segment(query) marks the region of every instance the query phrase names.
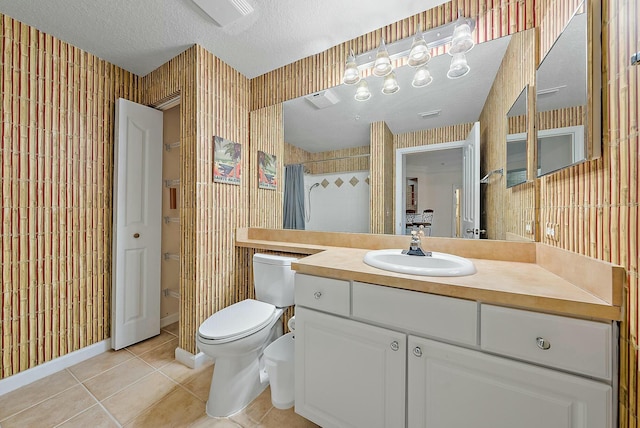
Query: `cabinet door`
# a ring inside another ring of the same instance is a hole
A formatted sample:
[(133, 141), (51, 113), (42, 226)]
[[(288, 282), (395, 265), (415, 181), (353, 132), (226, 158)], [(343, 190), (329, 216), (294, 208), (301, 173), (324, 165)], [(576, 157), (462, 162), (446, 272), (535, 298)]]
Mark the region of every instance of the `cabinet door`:
[(425, 427), (523, 428), (612, 428), (612, 391), (609, 385), (572, 375), (466, 349), (410, 336), (408, 342), (408, 428)]
[(365, 428), (386, 427), (405, 427), (406, 336), (400, 333), (296, 306), (295, 357), (295, 411), (306, 418), (324, 427), (361, 427)]

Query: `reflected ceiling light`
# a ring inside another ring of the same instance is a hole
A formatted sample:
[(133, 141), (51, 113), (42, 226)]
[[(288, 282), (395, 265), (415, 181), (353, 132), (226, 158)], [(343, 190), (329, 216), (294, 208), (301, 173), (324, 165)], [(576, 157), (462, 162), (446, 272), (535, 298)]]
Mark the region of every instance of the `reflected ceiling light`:
[(375, 62), (373, 68), (373, 74), (378, 77), (384, 77), (390, 74), (393, 68), (391, 62), (385, 43), (384, 38), (382, 38), (380, 45), (378, 49)]
[(423, 65), (417, 69), (414, 75), (412, 82), (412, 86), (418, 88), (426, 86), (430, 84), (434, 80), (430, 73), (427, 66)]
[(431, 58), (430, 50), (429, 49), (421, 31), (420, 25), (418, 25), (417, 31), (414, 38), (409, 54), (408, 61), (408, 65), (412, 67), (419, 67), (428, 63)]
[(471, 35), (471, 28), (466, 18), (460, 16), (457, 21), (455, 27), (452, 38), (450, 47), (449, 52), (452, 55), (461, 53), (465, 53), (471, 50), (475, 44)]
[(343, 77), (343, 83), (350, 85), (357, 84), (361, 79), (359, 70), (358, 70), (354, 53), (352, 48), (346, 62), (345, 69)]
[(354, 98), (358, 101), (364, 101), (368, 100), (371, 96), (371, 94), (368, 87), (368, 84), (366, 80), (362, 79), (358, 85)]
[(447, 73), (447, 77), (450, 79), (456, 79), (462, 77), (467, 74), (471, 70), (467, 62), (466, 57), (464, 53), (458, 53), (453, 55), (449, 70)]
[(397, 81), (394, 72), (390, 72), (385, 78), (382, 90), (383, 95), (384, 94), (391, 94), (396, 93), (400, 89)]

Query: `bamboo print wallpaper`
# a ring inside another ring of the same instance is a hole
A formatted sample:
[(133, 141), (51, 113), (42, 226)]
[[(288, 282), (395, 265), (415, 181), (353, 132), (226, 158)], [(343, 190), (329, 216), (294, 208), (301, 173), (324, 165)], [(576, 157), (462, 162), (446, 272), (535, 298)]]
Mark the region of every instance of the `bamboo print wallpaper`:
[[(376, 48), (381, 35), (389, 42), (413, 35), (419, 22), (426, 29), (454, 20), (458, 10), (477, 19), (476, 38), (478, 42), (533, 29), (540, 32), (536, 57), (548, 49), (558, 33), (537, 28), (542, 17), (557, 3), (563, 12), (569, 9), (569, 0), (455, 0), (253, 79), (247, 79), (196, 45), (145, 77), (136, 76), (9, 17), (0, 15), (2, 116), (2, 221), (0, 225), (2, 260), (2, 318), (0, 322), (0, 377), (7, 377), (108, 338), (110, 322), (111, 197), (113, 104), (119, 96), (151, 106), (180, 93), (181, 97), (181, 182), (178, 201), (181, 221), (180, 264), (180, 347), (194, 353), (193, 333), (203, 319), (219, 308), (252, 295), (251, 251), (235, 250), (233, 239), (235, 228), (249, 225), (275, 227), (281, 224), (282, 183), (275, 191), (258, 191), (257, 149), (283, 159), (277, 169), (281, 177), (285, 150), (280, 102), (340, 84), (348, 46), (353, 46), (357, 54)], [(639, 240), (638, 221), (640, 138), (638, 134), (640, 67), (631, 67), (628, 57), (638, 49), (637, 23), (640, 19), (639, 1), (601, 0), (603, 62), (603, 157), (515, 188), (504, 198), (505, 226), (523, 225), (528, 218), (558, 224), (562, 233), (553, 240), (542, 238), (544, 243), (625, 266), (627, 273), (625, 319), (620, 328), (619, 427), (638, 427), (638, 288)], [(251, 178), (236, 186), (212, 183), (213, 156), (212, 141), (215, 134), (239, 143), (247, 150), (240, 162)], [(482, 135), (486, 171), (500, 166), (502, 151), (487, 132)], [(370, 162), (372, 179), (379, 180), (380, 153), (374, 153)], [(406, 137), (394, 137), (394, 144)], [(532, 59), (519, 57), (524, 64)]]

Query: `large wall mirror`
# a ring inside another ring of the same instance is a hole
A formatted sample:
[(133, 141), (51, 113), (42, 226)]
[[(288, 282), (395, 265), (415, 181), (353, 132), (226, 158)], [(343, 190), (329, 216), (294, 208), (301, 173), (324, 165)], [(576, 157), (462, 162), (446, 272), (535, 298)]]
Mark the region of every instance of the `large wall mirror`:
[[(305, 151), (309, 160), (305, 162), (305, 201), (311, 208), (307, 215), (306, 230), (368, 232), (370, 207), (368, 199), (377, 197), (369, 194), (367, 157), (370, 140), (370, 123), (384, 121), (394, 135), (471, 123), (478, 120), (510, 40), (509, 36), (476, 45), (466, 56), (471, 72), (458, 79), (446, 78), (453, 57), (445, 53), (432, 58), (428, 66), (434, 81), (426, 87), (414, 88), (411, 82), (416, 69), (404, 66), (395, 70), (400, 91), (388, 95), (382, 94), (383, 79), (372, 76), (366, 78), (372, 98), (364, 102), (355, 101), (356, 86), (343, 85), (285, 102), (283, 108), (285, 141), (291, 151)], [(432, 228), (436, 236), (455, 236), (455, 203), (459, 196), (455, 191), (462, 184), (463, 150), (444, 150), (407, 155), (405, 175), (420, 184), (414, 187), (414, 209), (420, 216), (427, 209), (435, 210), (434, 221), (439, 223)], [(425, 141), (416, 145), (429, 144)], [(412, 203), (405, 200), (404, 205)]]
[(528, 161), (527, 136), (528, 119), (527, 108), (528, 101), (527, 96), (529, 87), (527, 86), (522, 91), (507, 113), (507, 132), (506, 151), (507, 155), (506, 176), (506, 186), (509, 188), (527, 182), (528, 173), (527, 169)]
[(593, 49), (590, 44), (589, 27), (596, 24), (600, 17), (594, 17), (583, 1), (578, 7), (574, 14), (541, 63), (536, 72), (536, 91), (537, 167), (537, 176), (543, 176), (590, 159), (599, 157), (601, 141), (600, 134), (600, 97), (599, 74), (600, 68), (599, 49)]

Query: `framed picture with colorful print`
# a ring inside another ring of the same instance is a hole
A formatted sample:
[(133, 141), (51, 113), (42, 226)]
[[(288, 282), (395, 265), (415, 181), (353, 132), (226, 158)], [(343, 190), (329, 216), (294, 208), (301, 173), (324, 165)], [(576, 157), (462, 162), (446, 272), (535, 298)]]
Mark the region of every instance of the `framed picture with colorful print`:
[(259, 189), (266, 189), (275, 190), (277, 187), (277, 171), (276, 156), (268, 154), (258, 150), (258, 161)]
[(218, 136), (214, 136), (214, 163), (213, 170), (214, 182), (239, 185), (241, 181), (241, 145)]

